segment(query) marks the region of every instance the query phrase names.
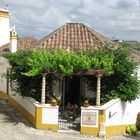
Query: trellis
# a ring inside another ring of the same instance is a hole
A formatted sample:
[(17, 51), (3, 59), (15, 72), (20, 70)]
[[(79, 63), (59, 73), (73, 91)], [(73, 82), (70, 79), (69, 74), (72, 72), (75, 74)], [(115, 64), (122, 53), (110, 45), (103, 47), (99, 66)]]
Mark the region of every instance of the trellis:
[[(81, 71), (73, 74), (76, 75), (82, 75), (89, 76), (87, 75), (93, 76), (93, 75), (97, 77), (97, 81), (96, 96), (96, 105), (97, 107), (100, 106), (100, 102), (101, 90), (101, 77), (103, 76), (104, 72), (104, 70), (100, 69), (102, 70), (98, 70), (90, 69), (86, 71)], [(46, 91), (45, 93), (46, 85), (46, 76), (49, 74), (54, 74), (57, 72), (51, 72), (53, 73), (49, 72), (46, 72), (42, 74), (42, 88), (41, 92), (42, 90), (41, 95), (41, 104), (45, 104), (45, 100), (46, 94), (45, 96)]]

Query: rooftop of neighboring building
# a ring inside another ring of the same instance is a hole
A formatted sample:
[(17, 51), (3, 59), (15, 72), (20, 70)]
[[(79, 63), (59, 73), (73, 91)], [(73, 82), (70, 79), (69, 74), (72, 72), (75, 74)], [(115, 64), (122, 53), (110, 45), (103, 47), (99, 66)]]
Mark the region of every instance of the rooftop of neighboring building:
[(38, 42), (37, 39), (36, 39), (33, 37), (26, 36), (22, 38), (20, 38), (18, 39), (17, 44), (18, 47), (17, 50), (26, 50), (33, 49), (37, 46)]
[[(38, 42), (35, 38), (27, 36), (20, 38), (18, 38), (17, 43), (17, 48), (18, 52), (20, 50), (27, 50), (32, 49), (36, 47)], [(0, 47), (0, 51), (6, 52), (10, 52), (10, 43), (8, 43)]]

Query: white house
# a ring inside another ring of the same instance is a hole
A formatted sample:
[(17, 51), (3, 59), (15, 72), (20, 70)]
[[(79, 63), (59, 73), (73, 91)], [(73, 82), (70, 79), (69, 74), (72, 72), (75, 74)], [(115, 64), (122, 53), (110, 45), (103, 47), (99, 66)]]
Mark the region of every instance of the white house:
[(7, 7), (6, 8), (2, 9), (4, 8), (0, 8), (0, 48), (4, 47), (3, 46), (8, 44), (9, 48), (9, 49), (12, 53), (16, 52), (17, 48), (17, 33), (15, 29), (15, 27), (10, 27), (10, 12)]

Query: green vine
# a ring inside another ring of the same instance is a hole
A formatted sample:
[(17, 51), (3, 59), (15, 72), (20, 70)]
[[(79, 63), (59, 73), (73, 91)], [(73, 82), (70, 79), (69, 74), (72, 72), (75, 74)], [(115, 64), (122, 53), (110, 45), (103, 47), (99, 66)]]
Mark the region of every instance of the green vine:
[[(136, 99), (139, 95), (139, 82), (134, 75), (132, 75), (136, 66), (129, 57), (129, 53), (125, 49), (121, 48), (114, 50), (110, 50), (106, 48), (101, 50), (95, 51), (91, 51), (79, 52), (81, 51), (73, 52), (68, 52), (64, 50), (53, 51), (47, 50), (40, 50), (28, 51), (24, 52), (24, 51), (6, 55), (12, 67), (11, 71), (10, 76), (11, 81), (16, 81), (16, 85), (15, 89), (23, 95), (30, 96), (37, 98), (39, 98), (38, 94), (40, 93), (41, 85), (41, 74), (44, 73), (53, 74), (56, 72), (60, 73), (64, 76), (68, 76), (72, 75), (76, 72), (83, 71), (90, 69), (98, 70), (103, 69), (105, 73), (102, 79), (102, 92), (101, 96), (102, 98), (102, 102), (105, 102), (111, 99), (120, 97), (122, 100), (129, 101)], [(96, 81), (91, 78), (88, 78), (89, 82), (89, 87), (91, 90), (93, 85), (92, 81)]]

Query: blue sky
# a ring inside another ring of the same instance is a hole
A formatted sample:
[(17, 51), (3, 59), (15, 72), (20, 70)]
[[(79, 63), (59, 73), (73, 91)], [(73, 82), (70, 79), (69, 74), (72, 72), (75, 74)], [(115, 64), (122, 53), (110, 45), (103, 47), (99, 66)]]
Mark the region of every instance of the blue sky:
[(68, 22), (81, 22), (93, 28), (97, 31), (106, 36), (110, 38), (114, 38), (126, 40), (140, 40), (140, 0), (73, 0), (18, 0), (0, 0), (0, 5), (9, 5), (9, 9), (11, 10), (11, 16), (12, 14), (11, 21), (12, 25), (15, 25), (18, 32), (19, 36), (24, 36), (28, 35), (40, 39), (47, 35), (59, 27)]

